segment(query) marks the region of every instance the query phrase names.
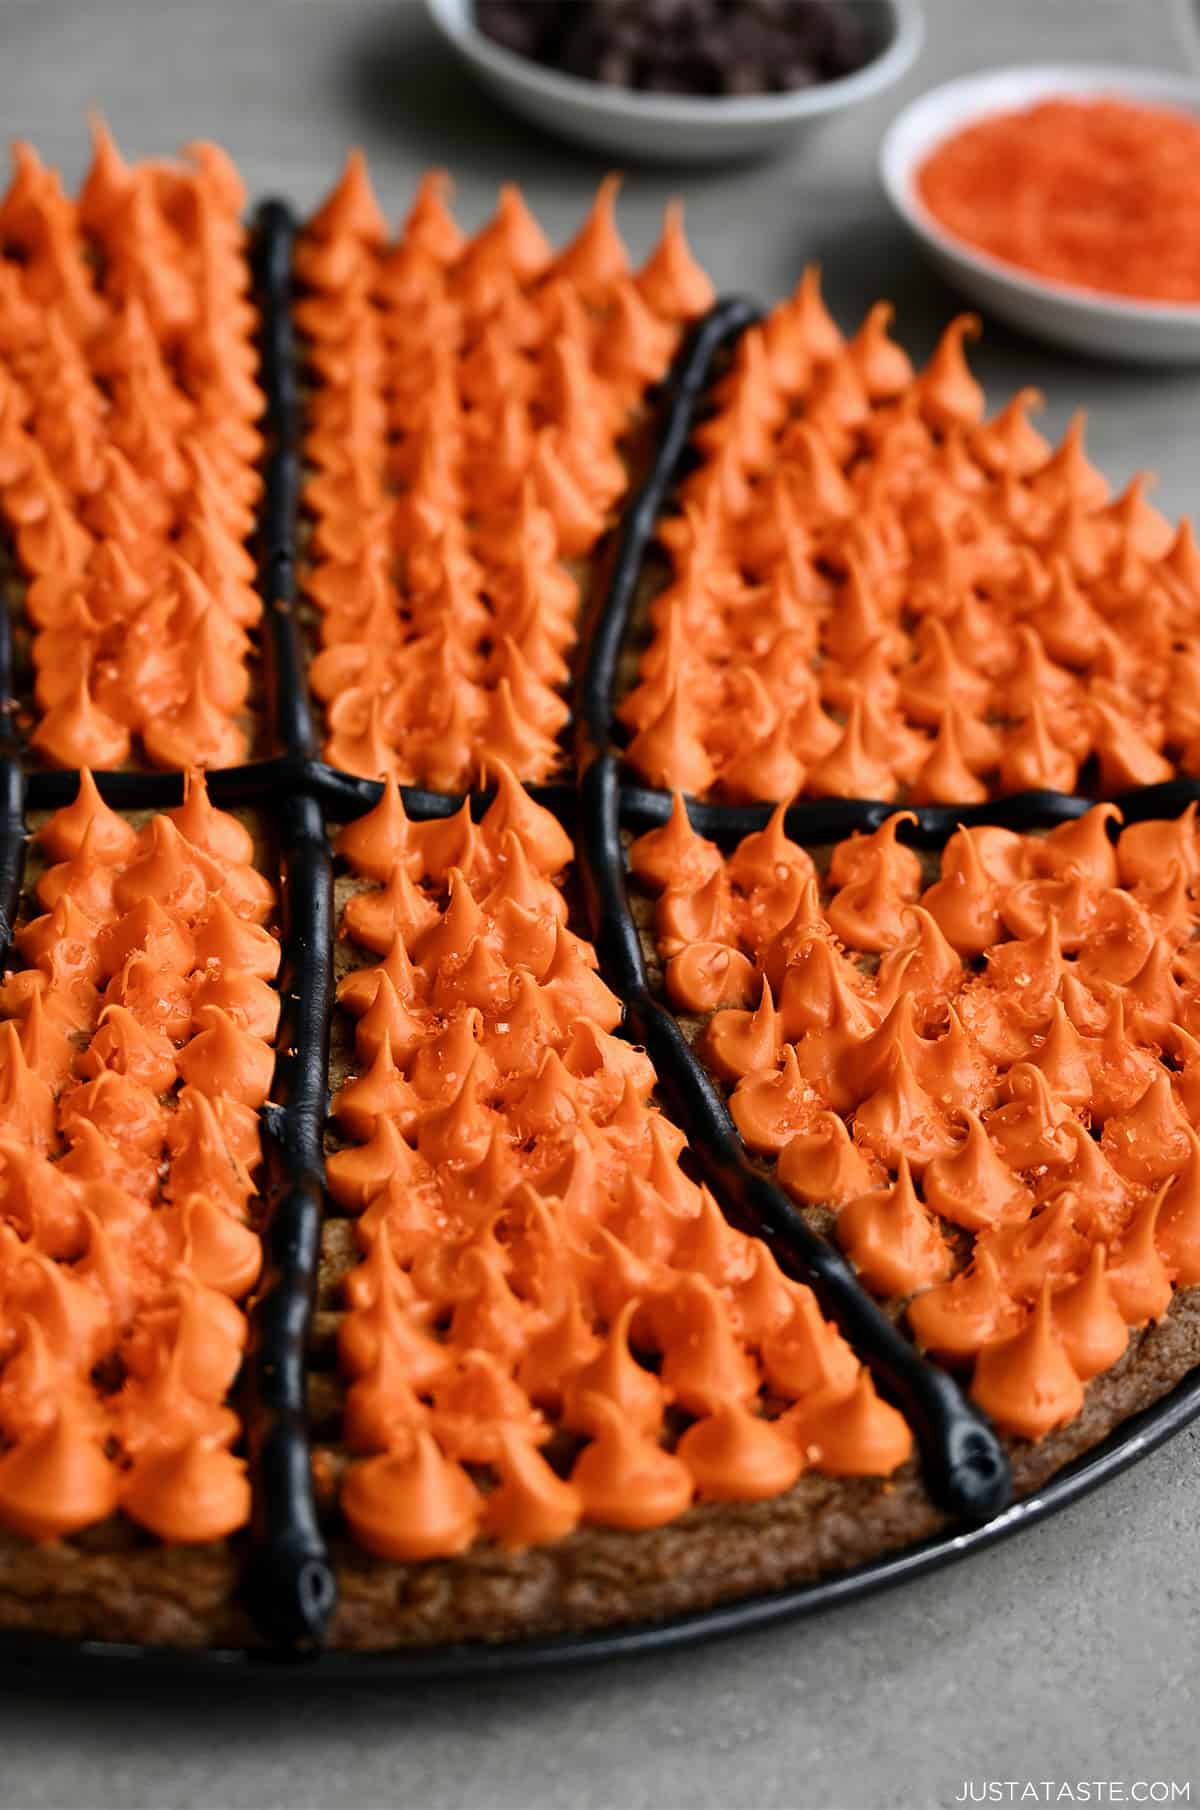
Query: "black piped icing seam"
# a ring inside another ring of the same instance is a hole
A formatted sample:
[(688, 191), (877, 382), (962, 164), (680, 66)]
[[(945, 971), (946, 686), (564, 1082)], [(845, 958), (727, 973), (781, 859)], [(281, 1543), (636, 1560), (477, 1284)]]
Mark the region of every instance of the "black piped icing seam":
[(783, 1268), (812, 1287), (822, 1308), (868, 1365), (881, 1389), (904, 1413), (916, 1437), (928, 1492), (941, 1507), (966, 1522), (983, 1521), (1004, 1509), (1011, 1495), (1011, 1471), (1000, 1441), (984, 1417), (966, 1401), (954, 1380), (909, 1345), (858, 1282), (842, 1256), (806, 1223), (786, 1194), (751, 1165), (723, 1100), (671, 1014), (652, 994), (626, 892), (620, 830), (620, 789), (615, 757), (599, 755), (582, 776), (579, 855), (602, 968), (626, 1004), (626, 1030), (644, 1044), (654, 1064), (663, 1097), (701, 1164), (707, 1182), (733, 1224), (766, 1240)]
[[(279, 203), (266, 203), (256, 217), (253, 243), (267, 442), (264, 501), (259, 524), (259, 577), (268, 628), (263, 655), (267, 702), (281, 755), (208, 775), (210, 796), (220, 808), (273, 805), (283, 889), (282, 1008), (271, 1097), (261, 1116), (265, 1159), (263, 1278), (250, 1311), (250, 1341), (240, 1389), (253, 1494), (251, 1553), (245, 1577), (245, 1593), (260, 1632), (269, 1643), (292, 1648), (319, 1644), (334, 1603), (335, 1585), (314, 1509), (307, 1413), (305, 1361), (319, 1251), (332, 938), (332, 872), (321, 807), (308, 789), (312, 736), (304, 670), (293, 617), (299, 421), (294, 385), (290, 315), (291, 216)], [(25, 841), (25, 812), (54, 810), (74, 798), (80, 777), (73, 771), (38, 771), (25, 776), (13, 734), (10, 622), (5, 612), (0, 619), (0, 937), (6, 947), (19, 906)], [(97, 773), (97, 785), (108, 802), (121, 810), (161, 810), (183, 801), (184, 777), (179, 771)]]
[(320, 1251), (329, 1031), (332, 996), (332, 859), (320, 805), (305, 789), (315, 744), (294, 608), (301, 429), (291, 322), (291, 261), (295, 224), (285, 205), (270, 200), (258, 210), (254, 260), (262, 323), (262, 371), (268, 441), (260, 532), (260, 582), (268, 626), (265, 666), (276, 740), (283, 750), (278, 826), (284, 901), (281, 1013), (271, 1099), (262, 1116), (267, 1169), (265, 1279), (254, 1304), (247, 1375), (247, 1440), (254, 1493), (253, 1555), (245, 1586), (252, 1611), (267, 1637), (289, 1646), (319, 1645), (336, 1603), (336, 1581), (319, 1526), (312, 1483), (306, 1361)]

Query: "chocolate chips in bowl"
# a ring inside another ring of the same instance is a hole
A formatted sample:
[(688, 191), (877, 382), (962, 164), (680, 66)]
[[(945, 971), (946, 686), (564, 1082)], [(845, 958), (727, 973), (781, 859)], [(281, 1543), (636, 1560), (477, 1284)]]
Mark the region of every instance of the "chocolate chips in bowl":
[(653, 94), (700, 96), (745, 96), (792, 92), (855, 73), (871, 57), (872, 47), (859, 9), (822, 0), (534, 0), (474, 0), (477, 29), (507, 50), (577, 78)]
[(543, 128), (600, 150), (624, 164), (642, 159), (709, 164), (777, 151), (811, 123), (882, 91), (909, 69), (924, 37), (920, 0), (425, 0), (432, 22), (485, 86)]

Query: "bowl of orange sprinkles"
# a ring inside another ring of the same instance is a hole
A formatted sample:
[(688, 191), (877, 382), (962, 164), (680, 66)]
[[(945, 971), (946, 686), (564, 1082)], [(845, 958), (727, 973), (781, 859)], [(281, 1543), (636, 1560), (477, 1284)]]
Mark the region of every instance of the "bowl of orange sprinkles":
[(880, 169), (888, 197), (940, 272), (988, 312), (1029, 333), (1087, 354), (1153, 363), (1200, 362), (1200, 139), (1200, 81), (1167, 73), (1100, 66), (1052, 66), (995, 71), (951, 82), (926, 94), (899, 115), (881, 145)]

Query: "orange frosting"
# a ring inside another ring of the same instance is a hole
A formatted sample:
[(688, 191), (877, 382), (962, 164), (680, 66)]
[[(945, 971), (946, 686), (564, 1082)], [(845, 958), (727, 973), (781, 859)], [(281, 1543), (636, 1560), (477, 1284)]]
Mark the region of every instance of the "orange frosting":
[(1002, 1430), (1032, 1441), (1039, 1439), (1055, 1427), (1075, 1417), (1083, 1403), (1082, 1381), (1071, 1363), (1063, 1338), (1054, 1325), (1049, 1285), (1043, 1291), (1026, 1327), (1012, 1336), (984, 1348), (976, 1363), (971, 1393)]
[(503, 1456), (497, 1462), (501, 1482), (487, 1499), (484, 1530), (510, 1551), (550, 1543), (572, 1532), (582, 1516), (582, 1502), (578, 1490), (558, 1476), (530, 1443), (518, 1436), (502, 1431), (500, 1436)]
[[(397, 238), (390, 241), (358, 153), (297, 247), (297, 268), (306, 290), (297, 307), (310, 364), (306, 449), (312, 468), (304, 497), (313, 517), (312, 551), (302, 582), (323, 617), (313, 683), (326, 706), (326, 758), (359, 774), (459, 791), (479, 782), (482, 768), (545, 780), (560, 764), (569, 655), (576, 636), (578, 585), (571, 563), (589, 555), (627, 488), (622, 438), (673, 355), (682, 324), (707, 306), (711, 290), (688, 250), (677, 208), (668, 213), (661, 244), (635, 280), (613, 218), (617, 179), (601, 183), (590, 215), (573, 241), (556, 257), (514, 184), (502, 188), (494, 218), (470, 238), (451, 219), (442, 173), (429, 173)], [(386, 354), (397, 343), (407, 347), (405, 371), (397, 375)]]
[(1122, 1355), (1128, 1341), (1127, 1328), (1106, 1279), (1106, 1254), (1104, 1245), (1098, 1244), (1093, 1249), (1087, 1270), (1077, 1281), (1051, 1298), (1054, 1326), (1073, 1370), (1083, 1383), (1104, 1371)]
[(907, 1295), (945, 1278), (950, 1272), (950, 1253), (917, 1199), (907, 1159), (902, 1153), (897, 1181), (888, 1189), (860, 1196), (842, 1205), (837, 1222), (838, 1239), (867, 1285), (886, 1295)]
[(260, 478), (262, 395), (255, 381), (257, 325), (241, 214), (244, 192), (227, 159), (212, 146), (189, 151), (185, 162), (126, 165), (105, 129), (96, 128), (94, 162), (76, 207), (47, 172), (31, 184), (27, 151), (17, 150), (12, 184), (0, 208), (15, 221), (11, 243), (23, 256), (4, 265), (10, 279), (0, 303), (0, 395), (19, 383), (22, 408), (4, 412), (0, 512), (26, 579), (37, 717), (30, 740), (44, 760), (63, 767), (121, 767), (138, 751), (156, 765), (233, 764), (246, 756), (250, 644), (244, 628), (262, 614), (246, 539), (252, 530)]
[[(888, 304), (877, 304), (847, 344), (828, 317), (810, 268), (794, 296), (744, 335), (693, 442), (698, 459), (659, 530), (671, 570), (648, 610), (653, 633), (618, 715), (631, 731), (626, 759), (649, 784), (733, 799), (833, 796), (967, 805), (1028, 789), (1119, 791), (1199, 766), (1200, 717), (1188, 701), (1195, 686), (1169, 682), (1186, 671), (1199, 564), (1188, 531), (1173, 533), (1135, 482), (1114, 504), (1083, 451), (1080, 419), (1053, 450), (1028, 421), (1038, 393), (1023, 389), (989, 419), (963, 350), (980, 325), (971, 315), (952, 322), (921, 373), (887, 337)], [(1174, 645), (1158, 599), (1179, 610)]]
[(630, 1528), (649, 1528), (673, 1520), (690, 1505), (694, 1487), (690, 1473), (682, 1461), (633, 1429), (615, 1409), (596, 1407), (600, 1428), (596, 1438), (582, 1452), (571, 1473), (571, 1481), (582, 1502), (585, 1518), (609, 1525)]
[(778, 1426), (754, 1415), (735, 1401), (726, 1401), (709, 1416), (694, 1422), (681, 1439), (677, 1453), (693, 1478), (698, 1496), (708, 1500), (755, 1500), (781, 1494), (794, 1483), (804, 1465), (799, 1449)]
[(60, 1410), (43, 1431), (13, 1445), (0, 1459), (0, 1521), (8, 1529), (34, 1541), (55, 1540), (109, 1516), (117, 1506), (118, 1482), (115, 1469), (105, 1458), (94, 1431)]
[[(56, 861), (38, 881), (45, 915), (17, 924), (13, 944), (34, 966), (6, 977), (0, 1031), (0, 1116), (3, 1120), (8, 1244), (0, 1240), (0, 1292), (23, 1335), (0, 1351), (0, 1525), (37, 1540), (67, 1535), (120, 1509), (163, 1540), (209, 1543), (244, 1525), (251, 1505), (243, 1464), (227, 1450), (240, 1428), (225, 1399), (241, 1364), (247, 1329), (238, 1305), (258, 1281), (260, 1240), (246, 1220), (261, 1154), (255, 1109), (270, 1088), (278, 997), (267, 981), (279, 969), (279, 943), (239, 911), (269, 911), (275, 894), (251, 865), (254, 849), (241, 824), (211, 807), (201, 779), (191, 775), (185, 806), (138, 829), (106, 806), (86, 769), (75, 799), (43, 824), (38, 837)], [(117, 1361), (126, 1379), (114, 1393), (96, 1383)]]
[[(347, 1274), (337, 1349), (348, 1377), (347, 1440), (357, 1454), (341, 1491), (349, 1531), (370, 1551), (402, 1560), (453, 1554), (479, 1536), (516, 1548), (564, 1538), (581, 1519), (617, 1527), (656, 1526), (681, 1514), (694, 1498), (750, 1500), (787, 1491), (803, 1465), (798, 1447), (776, 1424), (782, 1402), (818, 1402), (853, 1390), (858, 1365), (806, 1293), (785, 1279), (760, 1243), (729, 1226), (715, 1200), (679, 1167), (685, 1141), (651, 1102), (655, 1076), (646, 1056), (615, 1034), (621, 1008), (594, 971), (595, 953), (566, 926), (567, 902), (555, 879), (571, 851), (557, 825), (503, 772), (484, 818), (409, 824), (393, 791), (343, 835), (340, 849), (354, 871), (379, 883), (348, 898), (342, 930), (387, 955), (379, 966), (350, 972), (340, 990), (364, 1065), (337, 1092), (331, 1110), (346, 1144), (327, 1158), (329, 1194), (357, 1219), (362, 1261)], [(673, 850), (700, 891), (715, 877), (734, 896), (716, 852), (693, 835), (681, 806), (634, 854), (640, 870), (677, 879)], [(814, 882), (777, 824), (743, 851), (737, 883), (759, 889)], [(778, 1027), (767, 985), (755, 1014), (728, 1009), (723, 1037), (731, 1063), (771, 1054)], [(835, 1459), (871, 1474), (874, 1461), (852, 1432)], [(560, 1428), (580, 1445), (566, 1469), (558, 1443), (541, 1457), (535, 1447)], [(484, 1467), (483, 1496), (460, 1466)], [(707, 927), (703, 900), (692, 909), (690, 929)]]
[(784, 1417), (784, 1424), (809, 1464), (833, 1476), (890, 1475), (912, 1456), (912, 1435), (899, 1412), (879, 1398), (869, 1377), (864, 1371), (847, 1399), (808, 1408), (802, 1401)]
[(352, 1465), (341, 1494), (342, 1508), (355, 1539), (369, 1551), (383, 1558), (409, 1562), (461, 1551), (472, 1542), (483, 1511), (483, 1500), (463, 1468), (443, 1456), (428, 1431), (409, 1431), (406, 1446)]
[(907, 1319), (918, 1344), (949, 1361), (971, 1358), (985, 1346), (1017, 1330), (1024, 1312), (1006, 1289), (994, 1256), (981, 1246), (972, 1265), (949, 1282), (943, 1283), (917, 1294), (908, 1304)]
[(132, 1519), (166, 1540), (188, 1543), (204, 1543), (225, 1537), (250, 1520), (250, 1490), (243, 1463), (226, 1451), (194, 1439), (187, 1444), (136, 1464), (121, 1492), (121, 1507)]
[[(1122, 828), (1116, 807), (1103, 803), (1045, 835), (1020, 835), (992, 826), (958, 830), (943, 847), (937, 878), (897, 841), (900, 813), (836, 846), (818, 879), (805, 851), (787, 842), (782, 814), (731, 851), (703, 844), (696, 863), (633, 857), (634, 880), (669, 902), (658, 919), (660, 950), (673, 950), (669, 971), (707, 954), (715, 904), (727, 959), (746, 963), (737, 1006), (697, 991), (686, 1004), (707, 1017), (696, 1046), (730, 1094), (729, 1109), (746, 1145), (776, 1163), (777, 1180), (805, 1206), (836, 1210), (836, 1234), (866, 1286), (906, 1310), (916, 1340), (950, 1364), (979, 1360), (979, 1396), (1005, 1430), (1033, 1438), (1077, 1412), (1080, 1385), (1117, 1362), (1130, 1327), (1161, 1318), (1176, 1288), (1200, 1278), (1200, 1049), (1199, 967), (1189, 944), (1197, 921), (1195, 814)], [(1054, 1340), (1028, 1311), (1050, 1287)], [(773, 1383), (779, 1360), (769, 1339), (762, 1356)], [(692, 835), (677, 813), (664, 838)]]

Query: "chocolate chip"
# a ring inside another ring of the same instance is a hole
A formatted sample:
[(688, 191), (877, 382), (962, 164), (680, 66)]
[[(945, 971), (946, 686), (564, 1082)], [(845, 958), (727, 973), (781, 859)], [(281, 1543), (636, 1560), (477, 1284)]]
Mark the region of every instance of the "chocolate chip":
[(740, 95), (745, 96), (763, 93), (766, 86), (765, 71), (761, 65), (753, 63), (732, 63), (726, 66), (724, 73), (724, 91), (732, 96)]
[(474, 0), (478, 29), (506, 48), (582, 78), (659, 93), (745, 95), (802, 88), (849, 72), (865, 62), (868, 47), (861, 26), (848, 7), (825, 0)]
[(812, 63), (798, 59), (779, 65), (774, 72), (774, 85), (777, 90), (783, 92), (799, 90), (817, 84), (821, 79), (819, 73)]
[(613, 47), (601, 51), (596, 61), (593, 79), (604, 84), (626, 88), (634, 87), (635, 68), (634, 59), (623, 49)]

